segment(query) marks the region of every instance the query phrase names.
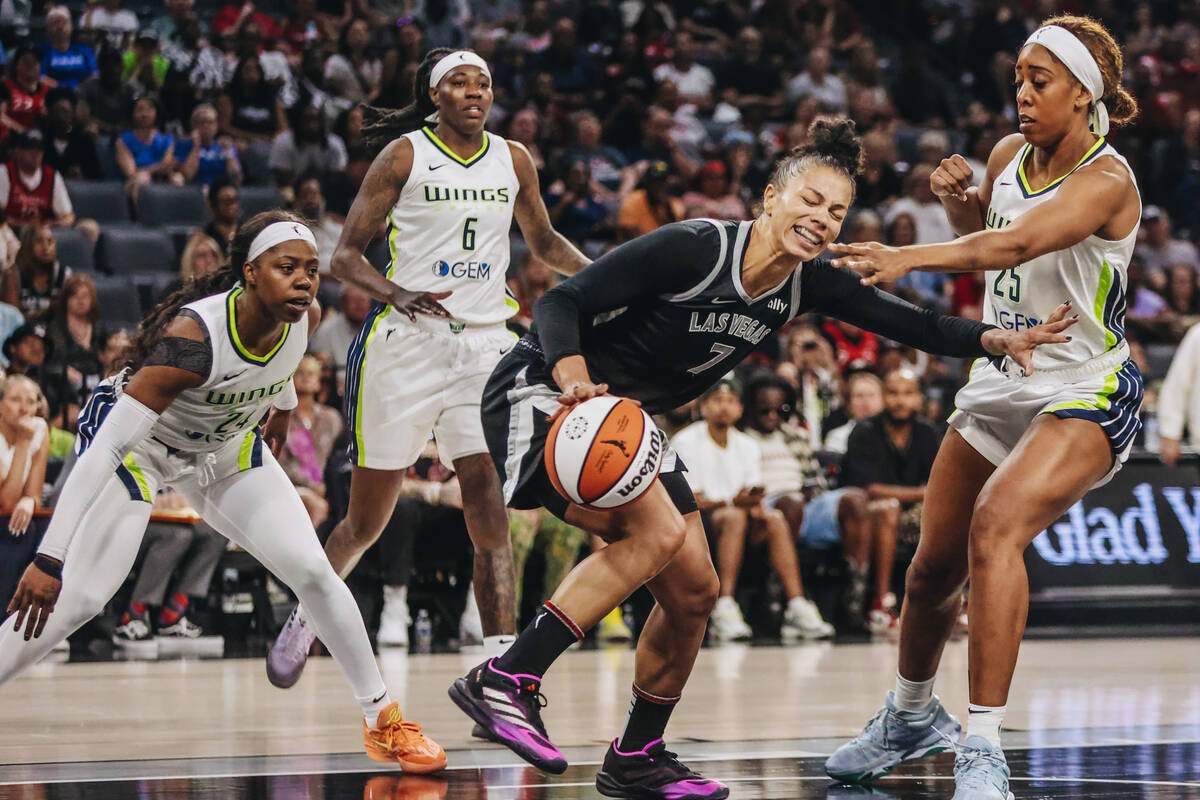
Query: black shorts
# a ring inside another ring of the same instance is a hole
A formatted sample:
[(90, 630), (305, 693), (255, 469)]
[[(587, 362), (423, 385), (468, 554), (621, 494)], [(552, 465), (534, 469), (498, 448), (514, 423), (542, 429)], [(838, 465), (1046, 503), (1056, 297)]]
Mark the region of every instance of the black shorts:
[[(544, 447), (550, 427), (549, 418), (560, 406), (556, 399), (561, 392), (539, 375), (545, 372), (544, 364), (530, 360), (530, 355), (517, 346), (501, 360), (487, 382), (481, 405), (482, 423), (487, 444), (501, 480), (505, 502), (508, 507), (522, 509), (544, 507), (562, 520), (570, 502), (553, 487), (544, 465)], [(684, 475), (686, 468), (669, 445), (664, 455), (659, 478), (676, 508), (684, 515), (697, 510), (697, 504)]]

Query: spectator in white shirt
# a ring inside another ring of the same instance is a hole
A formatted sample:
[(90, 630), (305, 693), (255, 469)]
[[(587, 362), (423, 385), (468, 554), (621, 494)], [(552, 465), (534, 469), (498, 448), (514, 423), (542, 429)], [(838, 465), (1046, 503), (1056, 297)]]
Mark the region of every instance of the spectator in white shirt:
[(683, 30), (675, 31), (672, 43), (673, 55), (671, 60), (660, 65), (654, 71), (653, 76), (656, 82), (671, 81), (677, 86), (682, 100), (693, 105), (702, 110), (710, 109), (713, 104), (714, 75), (709, 68), (694, 61), (695, 46), (691, 33)]
[(830, 51), (824, 47), (815, 47), (809, 53), (806, 69), (794, 77), (787, 85), (787, 98), (792, 104), (811, 96), (819, 102), (823, 110), (831, 112), (845, 113), (848, 102), (847, 90), (843, 81), (838, 77), (830, 73), (831, 57)]
[(98, 4), (91, 6), (81, 15), (78, 27), (82, 30), (92, 30), (103, 35), (104, 41), (111, 46), (123, 51), (127, 49), (134, 33), (139, 29), (138, 18), (133, 12), (122, 8), (120, 0), (102, 0)]
[(1186, 427), (1191, 448), (1200, 453), (1200, 324), (1192, 326), (1184, 337), (1175, 354), (1159, 394), (1158, 407), (1161, 440), (1160, 445), (1160, 456), (1165, 465), (1174, 466), (1180, 457), (1183, 434)]
[[(780, 511), (765, 507), (761, 468), (761, 451), (753, 439), (733, 427), (743, 412), (738, 382), (726, 377), (701, 397), (702, 420), (680, 431), (671, 443), (688, 468), (687, 477), (701, 511), (708, 512), (716, 544), (716, 564), (720, 581), (720, 596), (711, 618), (712, 635), (719, 641), (748, 639), (752, 634), (734, 597), (747, 541), (768, 546), (770, 564), (781, 578), (789, 603), (781, 633), (788, 638), (803, 636), (814, 638), (832, 636), (833, 630), (804, 599), (797, 555), (786, 519)], [(800, 605), (810, 606), (814, 620), (803, 620)]]

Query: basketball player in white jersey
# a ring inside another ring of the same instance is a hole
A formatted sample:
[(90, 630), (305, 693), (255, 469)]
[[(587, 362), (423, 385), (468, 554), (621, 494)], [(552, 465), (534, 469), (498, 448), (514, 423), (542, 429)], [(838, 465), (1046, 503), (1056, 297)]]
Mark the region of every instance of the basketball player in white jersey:
[[(423, 736), (418, 725), (403, 720), (379, 673), (359, 611), (348, 588), (330, 567), (298, 495), (263, 440), (258, 424), (273, 404), (284, 411), (296, 404), (291, 377), (305, 352), (310, 328), (321, 316), (315, 300), (319, 264), (314, 236), (301, 219), (283, 211), (262, 212), (241, 226), (232, 243), (232, 263), (172, 294), (143, 322), (130, 367), (99, 386), (80, 415), (76, 462), (33, 564), (27, 568), (8, 610), (17, 620), (0, 628), (0, 685), (34, 662), (101, 610), (133, 567), (157, 491), (167, 485), (181, 493), (209, 524), (257, 558), (301, 597), (322, 637), (344, 671), (363, 710), (364, 746), (371, 759), (399, 764), (408, 772), (430, 772), (446, 766), (443, 748)], [(285, 414), (271, 428), (287, 430)]]
[(1070, 342), (1038, 348), (1030, 375), (1007, 360), (977, 360), (962, 391), (929, 480), (919, 546), (908, 573), (901, 617), (899, 667), (894, 693), (861, 735), (837, 751), (826, 764), (830, 776), (855, 783), (875, 779), (902, 761), (949, 746), (961, 729), (931, 692), (941, 652), (958, 614), (962, 587), (970, 577), (969, 679), (970, 709), (966, 740), (957, 746), (955, 800), (1005, 800), (1012, 797), (999, 735), (1028, 607), (1028, 586), (1022, 553), (1032, 540), (1090, 489), (1109, 480), (1125, 461), (1138, 427), (1143, 383), (1124, 336), (1126, 270), (1135, 242), (1142, 208), (1131, 167), (1105, 139), (1111, 123), (1125, 123), (1136, 115), (1136, 102), (1120, 85), (1123, 55), (1103, 25), (1087, 17), (1061, 16), (1047, 20), (1022, 46), (1015, 69), (1020, 133), (1004, 138), (992, 151), (981, 187), (971, 187), (971, 171), (960, 155), (944, 160), (930, 181), (960, 239), (943, 244), (890, 248), (878, 244), (831, 246), (844, 255), (835, 262), (862, 271), (865, 283), (894, 280), (914, 269), (938, 272), (986, 271), (984, 321), (1012, 330), (1036, 325), (1067, 299), (1079, 317)]
[[(485, 61), (471, 50), (431, 50), (417, 70), (414, 105), (381, 115), (366, 131), (374, 140), (388, 142), (371, 167), (350, 211), (331, 266), (336, 277), (371, 294), (375, 302), (348, 356), (346, 402), (353, 466), (348, 514), (330, 535), (325, 550), (336, 571), (345, 577), (382, 531), (394, 509), (406, 469), (415, 462), (432, 431), (440, 459), (459, 476), (467, 528), (475, 548), (474, 586), (489, 655), (498, 655), (515, 637), (515, 608), (509, 530), (499, 481), (483, 433), (479, 407), (485, 382), (498, 361), (517, 341), (504, 325), (518, 305), (506, 292), (505, 275), (509, 262), (509, 232), (514, 216), (532, 253), (564, 274), (573, 274), (589, 263), (586, 257), (550, 226), (531, 156), (523, 146), (486, 133), (484, 128), (493, 100), (490, 71)], [(275, 686), (288, 687), (298, 679), (314, 636), (302, 603), (288, 620), (268, 659), (268, 675)], [(373, 268), (362, 253), (386, 220), (391, 262), (384, 275)]]

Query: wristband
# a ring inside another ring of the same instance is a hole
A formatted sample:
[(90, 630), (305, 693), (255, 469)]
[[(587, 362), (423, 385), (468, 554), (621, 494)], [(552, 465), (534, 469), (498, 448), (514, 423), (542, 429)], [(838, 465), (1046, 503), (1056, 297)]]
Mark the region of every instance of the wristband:
[(62, 565), (48, 556), (39, 553), (35, 555), (33, 563), (37, 568), (47, 575), (57, 580), (61, 581), (62, 577)]

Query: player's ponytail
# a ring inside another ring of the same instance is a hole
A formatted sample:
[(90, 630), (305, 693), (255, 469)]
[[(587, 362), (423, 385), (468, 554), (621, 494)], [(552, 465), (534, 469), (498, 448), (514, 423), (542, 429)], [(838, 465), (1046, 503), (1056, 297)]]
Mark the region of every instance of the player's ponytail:
[(429, 51), (419, 65), (414, 78), (413, 103), (398, 109), (388, 109), (364, 105), (363, 137), (369, 147), (380, 148), (402, 135), (419, 129), (426, 123), (426, 119), (438, 109), (430, 96), (429, 87), (430, 75), (437, 62), (447, 54), (455, 52), (455, 48), (439, 47)]
[(239, 226), (231, 242), (229, 261), (213, 272), (184, 281), (183, 286), (160, 301), (141, 323), (134, 341), (130, 349), (130, 358), (126, 365), (135, 371), (140, 367), (167, 327), (183, 306), (200, 298), (227, 291), (243, 278), (243, 269), (246, 263), (250, 246), (256, 236), (269, 225), (281, 221), (294, 222), (309, 225), (308, 221), (296, 214), (281, 210), (272, 210), (257, 214)]
[(816, 118), (809, 126), (806, 144), (795, 147), (777, 163), (768, 183), (781, 190), (794, 178), (815, 166), (824, 166), (842, 173), (853, 184), (863, 168), (863, 145), (853, 120), (842, 117), (821, 116)]

